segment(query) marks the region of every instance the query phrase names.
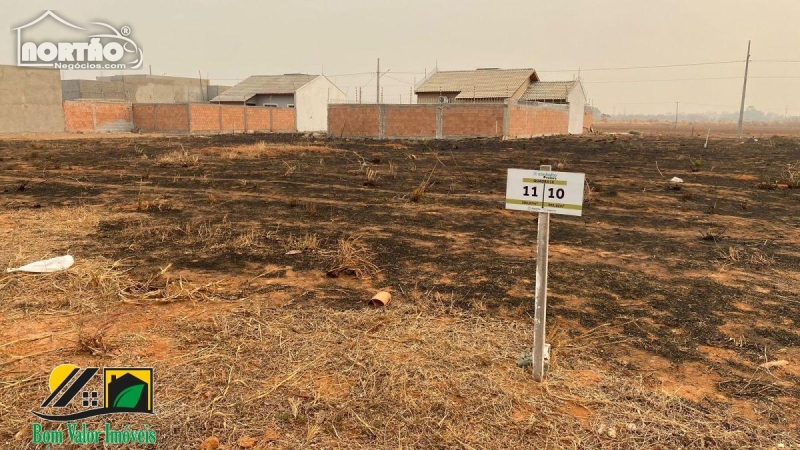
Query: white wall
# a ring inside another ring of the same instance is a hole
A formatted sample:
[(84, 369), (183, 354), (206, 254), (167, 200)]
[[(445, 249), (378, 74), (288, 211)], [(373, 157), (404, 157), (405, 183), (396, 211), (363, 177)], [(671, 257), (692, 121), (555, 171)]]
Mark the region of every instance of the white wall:
[(328, 102), (341, 101), (346, 100), (346, 94), (342, 91), (325, 76), (319, 76), (296, 91), (295, 97), (296, 121), (297, 131), (302, 132), (327, 132), (327, 122)]
[(585, 93), (579, 81), (573, 88), (568, 97), (569, 109), (569, 117), (568, 134), (582, 134), (583, 130), (584, 109), (586, 101)]

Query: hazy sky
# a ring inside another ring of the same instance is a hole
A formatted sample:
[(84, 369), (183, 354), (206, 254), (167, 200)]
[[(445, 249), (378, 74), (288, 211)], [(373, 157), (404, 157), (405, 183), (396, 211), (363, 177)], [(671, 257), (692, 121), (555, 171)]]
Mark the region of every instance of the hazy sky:
[[(376, 0), (190, 1), (139, 0), (133, 1), (61, 0), (56, 2), (0, 0), (0, 29), (7, 30), (0, 42), (0, 64), (16, 64), (16, 36), (10, 29), (28, 22), (49, 8), (77, 25), (101, 20), (117, 26), (130, 25), (133, 39), (144, 49), (144, 74), (151, 65), (153, 74), (197, 77), (199, 70), (218, 84), (232, 84), (252, 74), (317, 73), (323, 71), (351, 96), (362, 85), (364, 99), (374, 95), (375, 78), (370, 74), (344, 75), (375, 72), (376, 57), (381, 57), (381, 68), (391, 70), (382, 80), (386, 97), (408, 100), (410, 87), (438, 64), (440, 70), (472, 69), (477, 67), (536, 68), (543, 80), (571, 79), (580, 73), (593, 104), (606, 112), (674, 112), (676, 100), (684, 112), (738, 110), (748, 38), (753, 41), (747, 104), (781, 114), (800, 115), (800, 0), (602, 0), (517, 0), (511, 1), (459, 0), (419, 0), (385, 1)], [(710, 62), (743, 61), (726, 64), (650, 69), (599, 71), (589, 69)], [(73, 70), (63, 74), (64, 79), (92, 78), (100, 73)], [(780, 63), (762, 60), (798, 61)]]

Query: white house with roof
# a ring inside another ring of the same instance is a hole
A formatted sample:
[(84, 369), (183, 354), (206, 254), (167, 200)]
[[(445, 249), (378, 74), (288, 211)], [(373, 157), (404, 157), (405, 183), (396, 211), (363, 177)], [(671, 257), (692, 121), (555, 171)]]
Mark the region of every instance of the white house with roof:
[(583, 130), (584, 109), (586, 102), (586, 94), (580, 79), (569, 81), (541, 81), (534, 69), (508, 69), (486, 68), (486, 69), (452, 71), (436, 71), (423, 80), (416, 88), (417, 99), (419, 104), (476, 103), (506, 103), (510, 102), (527, 103), (569, 104), (569, 119), (568, 134), (581, 134)]
[(295, 109), (297, 130), (303, 132), (322, 132), (327, 131), (327, 121), (328, 104), (332, 102), (340, 102), (346, 100), (346, 94), (324, 75), (292, 74), (283, 75), (261, 75), (251, 76), (210, 100), (212, 103), (269, 107), (290, 107)]

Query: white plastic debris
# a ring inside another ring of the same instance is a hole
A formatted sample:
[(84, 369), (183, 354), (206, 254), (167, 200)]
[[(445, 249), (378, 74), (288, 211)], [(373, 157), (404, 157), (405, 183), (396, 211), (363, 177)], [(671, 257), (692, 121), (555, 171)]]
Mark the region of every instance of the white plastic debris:
[(15, 272), (44, 273), (50, 273), (65, 270), (72, 266), (74, 263), (74, 259), (70, 254), (49, 259), (38, 261), (16, 268), (7, 268), (6, 273)]
[(670, 182), (677, 183), (681, 183), (685, 182), (680, 178), (676, 177), (673, 177), (670, 181)]

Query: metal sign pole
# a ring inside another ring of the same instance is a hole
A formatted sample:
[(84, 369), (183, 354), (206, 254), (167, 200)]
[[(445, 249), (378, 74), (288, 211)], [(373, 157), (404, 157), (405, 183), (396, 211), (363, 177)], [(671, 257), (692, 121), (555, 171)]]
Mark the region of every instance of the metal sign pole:
[[(535, 289), (534, 347), (532, 354), (534, 379), (538, 382), (542, 381), (544, 375), (546, 306), (548, 269), (549, 225), (550, 213), (540, 212), (538, 216), (537, 245), (537, 259)], [(546, 171), (551, 171), (551, 165), (542, 165), (539, 170)]]

